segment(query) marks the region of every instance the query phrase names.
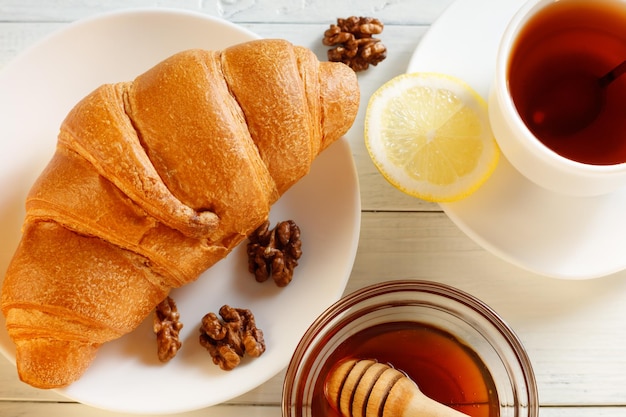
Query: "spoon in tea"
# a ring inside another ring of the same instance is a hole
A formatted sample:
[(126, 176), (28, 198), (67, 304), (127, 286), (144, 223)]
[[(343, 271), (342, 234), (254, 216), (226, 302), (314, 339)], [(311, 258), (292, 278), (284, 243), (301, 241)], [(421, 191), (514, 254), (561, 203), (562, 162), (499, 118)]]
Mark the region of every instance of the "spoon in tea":
[(432, 399), (423, 394), (415, 383), (403, 373), (387, 365), (371, 360), (362, 360), (352, 359), (340, 363), (333, 368), (326, 379), (326, 396), (332, 407), (344, 417), (469, 417), (464, 414)]
[(591, 124), (599, 115), (604, 105), (606, 87), (612, 82), (626, 72), (626, 61), (624, 61), (600, 78), (581, 72), (568, 74), (538, 95), (529, 107), (531, 111), (528, 122), (532, 130), (545, 133), (554, 136), (566, 136), (576, 133)]

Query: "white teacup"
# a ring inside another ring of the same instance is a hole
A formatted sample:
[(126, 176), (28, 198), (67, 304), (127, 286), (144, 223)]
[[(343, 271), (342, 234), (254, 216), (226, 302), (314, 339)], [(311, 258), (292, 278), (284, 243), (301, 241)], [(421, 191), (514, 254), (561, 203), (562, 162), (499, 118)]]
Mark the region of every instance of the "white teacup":
[[(494, 134), (504, 154), (516, 169), (536, 184), (555, 192), (579, 196), (589, 196), (609, 193), (626, 186), (626, 75), (619, 77), (604, 89), (604, 104), (599, 115), (584, 128), (565, 134), (544, 134), (540, 124), (546, 112), (537, 110), (533, 100), (575, 72), (598, 78), (626, 59), (626, 0), (530, 0), (518, 11), (509, 23), (501, 40), (496, 62), (495, 75), (489, 98), (489, 116)], [(575, 98), (563, 99), (559, 96), (559, 105), (546, 106), (548, 115), (556, 109), (567, 109), (570, 103), (578, 102)], [(566, 91), (577, 91), (573, 87)]]

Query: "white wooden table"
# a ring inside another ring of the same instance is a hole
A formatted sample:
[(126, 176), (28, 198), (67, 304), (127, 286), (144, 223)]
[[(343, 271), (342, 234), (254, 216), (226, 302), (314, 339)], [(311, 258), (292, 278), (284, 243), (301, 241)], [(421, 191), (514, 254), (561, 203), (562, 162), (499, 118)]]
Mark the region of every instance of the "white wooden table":
[[(372, 165), (362, 141), (364, 106), (371, 93), (387, 80), (405, 71), (411, 54), (431, 24), (453, 0), (317, 0), (303, 1), (281, 0), (115, 0), (104, 2), (81, 0), (0, 0), (0, 68), (37, 40), (73, 21), (103, 12), (126, 7), (176, 7), (222, 17), (242, 25), (264, 37), (281, 37), (314, 50), (324, 60), (326, 48), (321, 43), (322, 32), (337, 18), (353, 15), (377, 17), (387, 24), (381, 38), (388, 48), (388, 59), (359, 76), (362, 92), (362, 106), (355, 125), (348, 134), (359, 175), (362, 203), (362, 230), (356, 261), (346, 292), (383, 280), (407, 278), (433, 280), (453, 285), (478, 297), (498, 311), (520, 336), (533, 363), (538, 383), (542, 417), (626, 416), (626, 272), (598, 279), (579, 281), (558, 280), (536, 275), (509, 264), (481, 248), (456, 227), (437, 206), (408, 197), (388, 185)], [(0, 415), (9, 417), (54, 416), (102, 417), (120, 415), (70, 402), (54, 392), (37, 390), (19, 382), (12, 364), (0, 358)], [(190, 416), (279, 416), (284, 371), (262, 386), (225, 404), (184, 414)]]

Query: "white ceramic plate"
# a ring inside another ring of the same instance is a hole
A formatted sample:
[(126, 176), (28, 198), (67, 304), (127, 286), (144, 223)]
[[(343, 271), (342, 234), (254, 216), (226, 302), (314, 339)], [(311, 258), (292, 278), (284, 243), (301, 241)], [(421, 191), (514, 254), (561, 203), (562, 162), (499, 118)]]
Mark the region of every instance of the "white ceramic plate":
[[(286, 366), (299, 340), (313, 320), (342, 295), (354, 261), (360, 228), (360, 202), (356, 172), (348, 143), (344, 138), (324, 152), (315, 162), (309, 175), (287, 192), (272, 209), (271, 222), (293, 218), (302, 230), (303, 254), (292, 283), (284, 289), (277, 288), (271, 280), (260, 285), (248, 271), (244, 244), (202, 276), (197, 282), (172, 293), (181, 313), (183, 347), (176, 358), (163, 366), (156, 358), (156, 344), (149, 319), (132, 333), (103, 347), (93, 364), (79, 381), (60, 392), (72, 399), (101, 408), (122, 412), (155, 414), (181, 412), (217, 404), (249, 391), (275, 375)], [(23, 204), (28, 189), (53, 153), (59, 124), (72, 105), (99, 84), (130, 79), (177, 51), (194, 47), (216, 49), (258, 37), (252, 33), (226, 22), (198, 14), (163, 10), (135, 10), (105, 15), (74, 24), (44, 40), (23, 54), (0, 72), (0, 226), (3, 236), (0, 246), (0, 270), (5, 271), (19, 238), (24, 214)], [(198, 343), (199, 322), (205, 313), (218, 310), (224, 304), (251, 309), (260, 328), (264, 331), (267, 350), (259, 359), (246, 359), (234, 371), (226, 372), (212, 364), (210, 356)], [(14, 350), (0, 314), (0, 349), (13, 362)]]
[[(599, 197), (587, 198), (570, 197), (550, 192), (532, 183), (515, 170), (503, 156), (494, 174), (475, 194), (462, 201), (442, 205), (445, 212), (463, 231), (483, 247), (510, 262), (538, 274), (567, 279), (583, 279), (603, 276), (626, 269), (626, 190)], [(465, 80), (486, 99), (494, 73), (495, 59), (500, 39), (509, 20), (523, 4), (524, 0), (459, 0), (450, 6), (430, 29), (418, 46), (409, 64), (408, 71), (432, 71), (450, 74)]]

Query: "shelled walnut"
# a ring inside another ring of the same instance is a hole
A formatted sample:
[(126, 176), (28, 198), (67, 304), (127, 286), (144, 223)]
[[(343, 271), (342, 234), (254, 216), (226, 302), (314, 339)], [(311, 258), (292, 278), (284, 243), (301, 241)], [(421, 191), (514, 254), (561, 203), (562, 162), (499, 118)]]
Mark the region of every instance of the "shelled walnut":
[(266, 349), (262, 331), (256, 327), (254, 316), (250, 310), (232, 307), (225, 305), (220, 308), (219, 312), (221, 319), (214, 313), (210, 312), (203, 317), (200, 329), (200, 344), (207, 349), (214, 363), (224, 370), (231, 370), (238, 366), (244, 354), (254, 357), (260, 356)]
[(356, 72), (365, 70), (371, 65), (376, 65), (386, 58), (386, 48), (379, 39), (373, 37), (373, 35), (382, 33), (384, 26), (380, 20), (369, 17), (362, 17), (352, 16), (345, 19), (337, 18), (337, 24), (331, 24), (329, 28), (324, 32), (323, 44), (327, 46), (335, 46), (327, 52), (329, 61), (338, 62), (342, 62), (350, 67)]
[(183, 326), (179, 320), (180, 316), (177, 310), (177, 306), (172, 298), (168, 296), (155, 308), (155, 313), (153, 323), (153, 330), (156, 335), (157, 341), (157, 351), (158, 357), (161, 362), (167, 362), (175, 356), (182, 345), (179, 339), (179, 333)]
[(284, 287), (292, 281), (294, 270), (302, 254), (300, 234), (300, 229), (293, 220), (278, 222), (274, 229), (269, 230), (270, 222), (267, 221), (252, 233), (249, 237), (247, 248), (249, 271), (254, 274), (257, 282), (264, 282), (271, 276), (278, 287)]

